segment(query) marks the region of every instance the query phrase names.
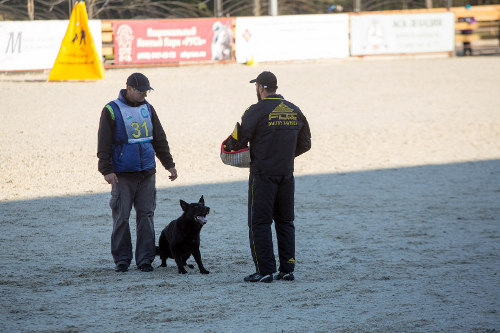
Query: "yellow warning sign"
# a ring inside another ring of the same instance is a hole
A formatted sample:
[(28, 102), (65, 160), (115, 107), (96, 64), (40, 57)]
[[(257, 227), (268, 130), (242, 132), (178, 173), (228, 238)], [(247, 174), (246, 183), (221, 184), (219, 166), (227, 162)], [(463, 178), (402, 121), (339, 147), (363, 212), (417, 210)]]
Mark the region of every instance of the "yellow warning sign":
[(88, 16), (84, 1), (75, 4), (70, 18), (69, 25), (63, 40), (57, 57), (48, 79), (50, 81), (69, 80), (103, 79), (105, 76), (104, 68), (96, 49), (88, 24)]

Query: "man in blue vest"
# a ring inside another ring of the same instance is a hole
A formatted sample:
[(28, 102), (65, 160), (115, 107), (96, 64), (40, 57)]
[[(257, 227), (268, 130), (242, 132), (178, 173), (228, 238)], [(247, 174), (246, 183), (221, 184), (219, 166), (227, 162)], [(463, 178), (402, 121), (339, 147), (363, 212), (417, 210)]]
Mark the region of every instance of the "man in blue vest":
[(132, 260), (132, 246), (129, 222), (130, 213), (133, 205), (136, 211), (136, 240), (135, 259), (137, 267), (142, 271), (146, 272), (153, 271), (152, 263), (156, 255), (154, 223), (153, 219), (156, 202), (155, 176), (156, 170), (155, 155), (169, 172), (171, 182), (177, 178), (177, 174), (166, 136), (162, 126), (153, 106), (146, 101), (147, 94), (153, 89), (150, 85), (148, 78), (141, 73), (133, 73), (127, 78), (126, 89), (121, 90), (117, 99), (107, 104), (102, 111), (98, 134), (98, 169), (108, 183), (112, 185), (110, 205), (112, 211), (113, 227), (111, 238), (111, 251), (115, 264), (115, 272), (126, 272)]

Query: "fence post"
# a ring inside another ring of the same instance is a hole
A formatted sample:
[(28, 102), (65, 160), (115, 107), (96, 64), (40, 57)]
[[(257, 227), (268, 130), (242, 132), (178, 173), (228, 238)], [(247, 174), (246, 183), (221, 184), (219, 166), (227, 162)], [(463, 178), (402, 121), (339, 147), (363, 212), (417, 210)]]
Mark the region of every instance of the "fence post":
[(223, 15), (223, 4), (222, 0), (214, 0), (214, 13), (215, 17), (222, 17)]
[(354, 12), (359, 13), (361, 10), (361, 0), (352, 0), (354, 1), (353, 6)]
[(277, 16), (278, 14), (278, 0), (269, 0), (269, 15), (272, 16)]

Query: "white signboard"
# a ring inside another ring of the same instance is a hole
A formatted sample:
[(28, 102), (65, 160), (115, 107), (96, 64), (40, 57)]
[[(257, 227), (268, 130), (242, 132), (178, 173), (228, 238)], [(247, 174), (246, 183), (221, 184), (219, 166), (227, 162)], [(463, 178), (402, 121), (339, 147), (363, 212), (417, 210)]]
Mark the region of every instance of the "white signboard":
[(349, 19), (348, 14), (328, 14), (324, 15), (304, 15), (261, 17), (246, 17), (236, 18), (235, 54), (237, 62), (242, 63), (252, 60), (259, 61), (275, 61), (298, 60), (328, 58), (345, 58), (349, 56), (348, 23)]
[[(61, 46), (61, 44), (69, 24), (69, 20), (52, 20), (50, 21), (0, 21), (0, 71), (23, 70), (35, 70), (48, 69), (52, 68)], [(98, 54), (102, 59), (102, 43), (101, 20), (89, 20), (88, 23)]]
[(364, 55), (389, 54), (400, 54), (434, 52), (445, 52), (454, 50), (454, 14), (450, 12), (443, 13), (402, 14), (382, 15), (373, 14), (365, 15), (351, 15), (351, 55), (355, 56)]

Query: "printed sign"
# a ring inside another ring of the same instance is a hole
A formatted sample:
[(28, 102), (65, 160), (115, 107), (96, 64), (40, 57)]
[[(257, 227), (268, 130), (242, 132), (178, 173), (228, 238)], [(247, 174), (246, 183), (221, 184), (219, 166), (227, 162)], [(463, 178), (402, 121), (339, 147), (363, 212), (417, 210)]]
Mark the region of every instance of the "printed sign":
[(104, 67), (96, 50), (94, 43), (88, 24), (88, 18), (85, 3), (80, 1), (74, 7), (71, 15), (69, 24), (58, 55), (48, 78), (49, 81), (60, 80), (68, 80), (101, 79), (105, 77)]
[(115, 64), (156, 63), (200, 61), (211, 61), (232, 60), (233, 32), (231, 19), (193, 19), (191, 20), (162, 20), (140, 21), (114, 21), (113, 26), (115, 57)]
[(374, 14), (366, 15), (351, 15), (351, 55), (402, 54), (432, 52), (445, 52), (454, 50), (454, 14), (450, 12), (442, 13), (405, 14), (383, 15), (378, 15)]
[(268, 17), (242, 17), (236, 19), (235, 53), (237, 62), (242, 63), (253, 61), (280, 61), (331, 58), (344, 58), (349, 56), (349, 18), (348, 14), (328, 14), (326, 15), (299, 15)]
[[(40, 70), (52, 68), (59, 51), (70, 20), (54, 20), (50, 21), (0, 21), (0, 71), (23, 70)], [(102, 58), (102, 49), (101, 20), (89, 20), (88, 23), (99, 57)]]

